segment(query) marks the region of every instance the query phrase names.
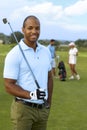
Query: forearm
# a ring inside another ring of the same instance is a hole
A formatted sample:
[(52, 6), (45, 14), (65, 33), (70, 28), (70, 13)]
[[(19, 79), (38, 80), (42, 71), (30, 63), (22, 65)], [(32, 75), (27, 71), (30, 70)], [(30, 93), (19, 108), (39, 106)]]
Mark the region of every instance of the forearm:
[(5, 79), (5, 88), (8, 93), (14, 96), (16, 96), (22, 98), (30, 99), (30, 92), (29, 92), (26, 90), (25, 90), (16, 84), (15, 81), (7, 79)]
[(51, 75), (48, 79), (48, 100), (47, 100), (50, 106), (51, 106), (52, 97), (53, 89), (53, 77)]

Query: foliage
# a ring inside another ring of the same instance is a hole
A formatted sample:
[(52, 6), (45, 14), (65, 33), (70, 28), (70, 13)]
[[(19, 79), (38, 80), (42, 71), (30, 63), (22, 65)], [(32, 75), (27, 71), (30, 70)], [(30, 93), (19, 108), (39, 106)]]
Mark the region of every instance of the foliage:
[[(11, 33), (10, 36), (8, 36), (2, 33), (0, 33), (0, 40), (3, 40), (3, 43), (16, 43), (15, 39), (14, 38), (13, 33)], [(76, 45), (79, 47), (87, 47), (87, 39), (79, 39), (75, 41)], [(72, 41), (64, 40), (55, 40), (56, 51), (58, 49), (60, 45), (68, 45), (70, 41), (71, 42)], [(18, 31), (14, 32), (14, 33), (16, 36), (18, 40), (18, 43), (22, 37), (23, 39), (23, 34), (21, 32)], [(38, 41), (42, 44), (46, 46), (49, 44), (50, 40), (46, 39), (39, 39)]]
[[(10, 35), (11, 36), (8, 36), (2, 33), (0, 33), (0, 40), (3, 40), (3, 43), (6, 44), (12, 43), (16, 43), (16, 41), (12, 32)], [(17, 38), (18, 42), (19, 42), (22, 37), (23, 39), (23, 34), (21, 32), (17, 31), (15, 32), (14, 33)]]
[[(44, 39), (42, 40), (38, 40), (39, 43), (45, 45), (45, 46), (49, 45), (50, 41), (51, 40)], [(59, 46), (61, 43), (61, 41), (55, 40), (55, 46)]]
[[(19, 43), (20, 39), (24, 38), (23, 37), (23, 34), (21, 32), (17, 31), (18, 32), (14, 32), (15, 35)], [(16, 41), (14, 37), (13, 33), (11, 33), (10, 38), (10, 42), (12, 43), (16, 43)]]
[(80, 47), (87, 47), (87, 40), (78, 39), (75, 43), (77, 44), (75, 45), (78, 45)]
[(3, 44), (8, 43), (9, 43), (9, 36), (4, 35), (6, 34), (0, 33), (0, 40), (4, 41), (3, 42)]

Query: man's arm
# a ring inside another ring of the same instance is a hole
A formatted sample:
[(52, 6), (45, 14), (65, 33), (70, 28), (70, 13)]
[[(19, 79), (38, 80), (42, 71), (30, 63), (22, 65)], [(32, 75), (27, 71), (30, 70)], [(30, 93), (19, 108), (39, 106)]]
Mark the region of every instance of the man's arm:
[(30, 99), (30, 92), (25, 90), (16, 84), (16, 80), (12, 79), (5, 78), (4, 80), (5, 86), (6, 91), (10, 94), (14, 96), (16, 96), (22, 98)]
[(53, 72), (49, 71), (48, 76), (48, 100), (47, 100), (50, 106), (51, 106), (52, 95), (53, 91), (53, 80), (52, 73)]

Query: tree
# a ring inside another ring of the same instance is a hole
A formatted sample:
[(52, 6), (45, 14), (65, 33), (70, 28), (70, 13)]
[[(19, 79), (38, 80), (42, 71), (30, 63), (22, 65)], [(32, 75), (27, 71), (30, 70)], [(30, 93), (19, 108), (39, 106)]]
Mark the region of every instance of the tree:
[(3, 44), (5, 44), (9, 43), (9, 36), (6, 35), (2, 33), (0, 33), (0, 40), (4, 41), (3, 42)]
[[(24, 37), (22, 33), (18, 31), (14, 32), (15, 35), (18, 41), (18, 42)], [(10, 42), (12, 43), (16, 43), (16, 41), (14, 37), (13, 33), (11, 33), (10, 38)]]
[(78, 45), (80, 47), (87, 47), (87, 40), (82, 39), (84, 40), (80, 39), (77, 39), (79, 40), (75, 41), (76, 45)]

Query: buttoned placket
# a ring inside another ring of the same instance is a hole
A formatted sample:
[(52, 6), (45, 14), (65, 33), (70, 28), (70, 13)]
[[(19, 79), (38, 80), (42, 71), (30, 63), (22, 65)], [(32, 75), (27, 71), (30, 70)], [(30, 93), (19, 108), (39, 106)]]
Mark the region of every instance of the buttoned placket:
[(35, 52), (34, 50), (34, 58), (35, 60), (39, 60), (38, 48), (37, 50), (37, 47)]

